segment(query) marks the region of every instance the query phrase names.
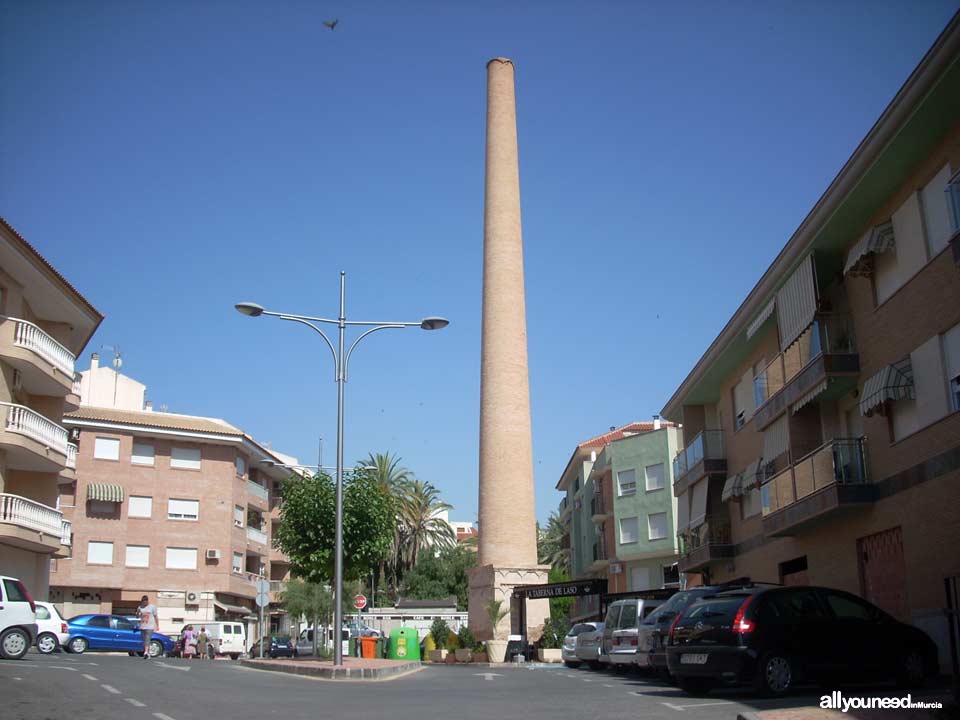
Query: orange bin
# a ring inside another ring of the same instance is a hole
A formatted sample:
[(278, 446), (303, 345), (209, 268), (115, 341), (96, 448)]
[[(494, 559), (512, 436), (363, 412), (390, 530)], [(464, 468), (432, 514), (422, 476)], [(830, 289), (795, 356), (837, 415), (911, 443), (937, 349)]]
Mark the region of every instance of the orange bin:
[(372, 659), (376, 657), (376, 647), (377, 637), (360, 637), (361, 649), (361, 658), (368, 658)]

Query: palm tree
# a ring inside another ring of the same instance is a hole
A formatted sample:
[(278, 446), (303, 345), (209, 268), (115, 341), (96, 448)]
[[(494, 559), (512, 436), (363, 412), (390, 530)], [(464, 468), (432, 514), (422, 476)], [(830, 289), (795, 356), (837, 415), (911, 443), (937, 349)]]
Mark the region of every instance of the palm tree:
[(439, 514), (453, 507), (440, 499), (439, 492), (431, 483), (418, 480), (413, 480), (405, 484), (399, 501), (400, 553), (403, 565), (408, 569), (416, 566), (420, 551), (429, 546), (438, 549), (453, 547), (456, 541), (452, 528)]
[(554, 568), (566, 571), (568, 567), (568, 558), (562, 547), (562, 539), (567, 533), (556, 512), (552, 512), (549, 517), (546, 528), (538, 528), (538, 555), (540, 564), (548, 564)]
[(402, 570), (401, 565), (401, 556), (403, 539), (399, 511), (405, 486), (414, 479), (413, 473), (408, 469), (400, 465), (401, 458), (396, 453), (376, 453), (370, 452), (365, 460), (361, 461), (356, 465), (366, 467), (365, 472), (372, 474), (380, 486), (393, 497), (398, 514), (389, 560), (381, 564), (378, 572), (386, 582), (388, 568), (391, 572), (393, 589), (399, 588), (399, 574)]

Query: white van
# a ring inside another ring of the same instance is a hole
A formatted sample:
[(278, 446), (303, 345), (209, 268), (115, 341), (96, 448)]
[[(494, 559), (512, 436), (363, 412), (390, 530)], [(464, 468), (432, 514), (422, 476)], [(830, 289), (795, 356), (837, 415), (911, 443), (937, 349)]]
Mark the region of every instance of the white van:
[(226, 655), (235, 660), (246, 651), (246, 629), (244, 623), (235, 621), (216, 621), (207, 623), (192, 623), (195, 630), (199, 632), (200, 627), (206, 627), (210, 642), (210, 646), (217, 655)]

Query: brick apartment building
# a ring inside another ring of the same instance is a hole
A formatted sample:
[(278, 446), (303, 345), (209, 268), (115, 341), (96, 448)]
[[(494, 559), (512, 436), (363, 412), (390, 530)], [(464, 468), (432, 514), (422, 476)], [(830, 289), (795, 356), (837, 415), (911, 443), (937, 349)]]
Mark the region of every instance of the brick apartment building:
[(102, 315), (64, 279), (13, 227), (0, 217), (0, 420), (0, 573), (21, 579), (36, 599), (47, 599), (50, 557), (68, 555), (71, 538), (70, 525), (57, 508), (58, 483), (74, 479), (76, 449), (61, 422), (64, 411), (76, 408), (79, 400), (74, 368), (76, 355), (81, 352), (102, 320)]
[[(242, 431), (220, 419), (153, 411), (144, 400), (144, 386), (108, 367), (101, 367), (95, 355), (90, 370), (81, 374), (82, 405), (64, 417), (64, 423), (78, 440), (76, 481), (61, 486), (60, 508), (73, 523), (73, 557), (56, 561), (51, 576), (51, 598), (67, 616), (85, 612), (132, 613), (144, 592), (156, 599), (162, 631), (179, 631), (184, 623), (236, 618), (256, 624), (255, 581), (260, 573), (271, 582), (271, 600), (275, 602), (289, 573), (289, 561), (272, 547), (273, 526), (279, 521), (279, 484), (290, 471), (264, 462), (295, 464), (295, 460), (264, 447)], [(273, 630), (285, 629), (286, 619), (272, 602), (269, 611)], [(115, 404), (112, 408), (87, 405), (86, 397)]]
[(674, 493), (679, 501), (680, 568), (691, 581), (721, 581), (739, 576), (774, 582), (825, 585), (859, 593), (898, 618), (924, 628), (938, 641), (946, 664), (945, 578), (960, 576), (960, 185), (960, 23), (957, 15), (930, 50), (789, 241), (663, 409), (664, 416), (683, 425), (686, 446), (674, 459)]

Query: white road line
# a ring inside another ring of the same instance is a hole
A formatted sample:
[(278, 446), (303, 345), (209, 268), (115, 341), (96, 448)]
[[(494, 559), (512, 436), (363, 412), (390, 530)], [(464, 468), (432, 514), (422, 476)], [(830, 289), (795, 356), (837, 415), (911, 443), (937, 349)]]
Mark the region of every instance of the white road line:
[(159, 719), (157, 720), (173, 720), (175, 719), (163, 713), (157, 713), (153, 713), (154, 718), (155, 717)]
[(91, 681), (98, 682), (98, 678), (94, 676), (87, 674), (83, 674), (82, 676), (87, 679)]
[(75, 668), (74, 668), (66, 666), (46, 666), (52, 669), (62, 669), (68, 671), (75, 672), (79, 671)]
[(682, 712), (689, 708), (696, 708), (710, 706), (733, 704), (733, 701), (719, 701), (717, 702), (711, 702), (688, 705), (677, 705), (670, 703), (664, 702), (660, 703), (676, 711)]
[(119, 690), (111, 686), (106, 684), (102, 684), (101, 687), (109, 692), (113, 694), (123, 694)]
[(186, 672), (188, 672), (192, 669), (189, 667), (171, 665), (161, 662), (157, 661), (154, 663), (158, 666), (170, 669), (173, 669)]
[(615, 686), (611, 684), (603, 684), (603, 687), (610, 688), (614, 688)]
[(18, 677), (14, 677), (13, 680), (18, 681), (22, 681), (22, 678)]
[(125, 701), (136, 707), (145, 707), (146, 705), (138, 700), (131, 698), (125, 698)]

